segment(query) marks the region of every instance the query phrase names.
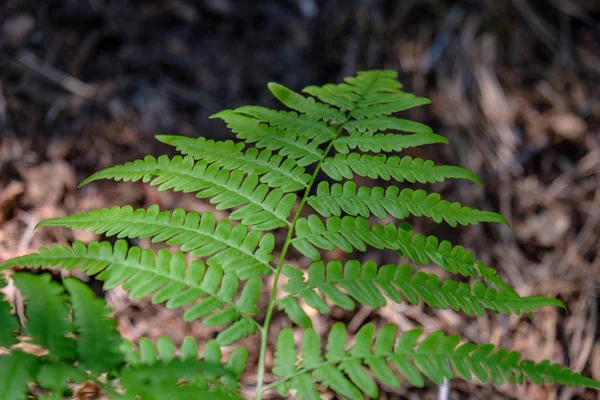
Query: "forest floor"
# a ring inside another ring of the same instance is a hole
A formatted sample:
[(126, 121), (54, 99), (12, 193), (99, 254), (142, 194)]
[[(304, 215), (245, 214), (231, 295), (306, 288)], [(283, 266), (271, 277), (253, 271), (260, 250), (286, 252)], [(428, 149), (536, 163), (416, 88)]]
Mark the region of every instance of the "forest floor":
[[(68, 1), (4, 0), (0, 6), (0, 260), (35, 251), (41, 246), (99, 239), (89, 232), (33, 227), (42, 219), (117, 205), (180, 207), (195, 211), (210, 210), (208, 203), (189, 195), (160, 192), (141, 184), (101, 182), (77, 189), (80, 180), (99, 169), (152, 154), (171, 152), (152, 137), (164, 133), (224, 139), (231, 138), (224, 125), (207, 117), (222, 109), (248, 104), (278, 107), (265, 85), (272, 80), (297, 90), (307, 85), (335, 82), (364, 68), (390, 68), (398, 70), (407, 91), (432, 98), (432, 105), (408, 113), (407, 117), (429, 124), (452, 144), (431, 147), (427, 157), (472, 169), (485, 181), (484, 189), (457, 182), (435, 186), (446, 198), (467, 205), (501, 212), (511, 222), (511, 229), (494, 224), (456, 230), (414, 219), (415, 229), (463, 244), (509, 280), (522, 295), (556, 296), (566, 303), (568, 311), (544, 307), (534, 318), (498, 315), (476, 318), (445, 310), (391, 304), (376, 312), (367, 308), (315, 317), (315, 328), (323, 334), (334, 321), (344, 321), (352, 331), (368, 320), (380, 327), (386, 320), (406, 329), (421, 326), (430, 331), (441, 329), (479, 343), (489, 342), (521, 351), (525, 357), (538, 361), (549, 359), (600, 380), (600, 347), (598, 317), (598, 281), (600, 277), (600, 14), (598, 1), (483, 1), (291, 0), (192, 0)], [(130, 339), (166, 335), (179, 343), (187, 334), (201, 340), (215, 336), (215, 331), (196, 323), (182, 323), (180, 312), (153, 305), (146, 299), (130, 301), (122, 289), (105, 292), (123, 334)], [(553, 386), (493, 387), (453, 380), (451, 399), (599, 399), (595, 392)], [(389, 399), (435, 399), (437, 389), (431, 384), (422, 390), (406, 386), (389, 392)], [(399, 263), (398, 256), (373, 251), (364, 255), (371, 260)], [(242, 381), (248, 396), (255, 381), (252, 367)], [(257, 338), (248, 338), (242, 344), (256, 350)], [(273, 326), (285, 326), (285, 318), (277, 313)], [(251, 350), (249, 365), (255, 365), (258, 354)], [(291, 261), (304, 266), (300, 257)]]

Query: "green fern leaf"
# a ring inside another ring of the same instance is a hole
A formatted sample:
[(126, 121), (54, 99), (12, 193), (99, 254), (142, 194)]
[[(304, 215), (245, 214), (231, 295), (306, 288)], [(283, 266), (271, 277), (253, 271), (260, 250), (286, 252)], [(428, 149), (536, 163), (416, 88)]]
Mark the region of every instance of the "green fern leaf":
[(235, 113), (257, 118), (260, 122), (268, 124), (281, 130), (285, 130), (297, 136), (303, 136), (314, 141), (319, 144), (332, 140), (336, 135), (335, 129), (316, 119), (310, 117), (306, 114), (298, 114), (295, 112), (279, 111), (257, 106), (243, 106), (233, 110)]
[(290, 328), (284, 328), (279, 334), (275, 356), (274, 364), (278, 366), (273, 368), (273, 373), (278, 376), (284, 378), (290, 378), (297, 370), (297, 356), (298, 352), (295, 345), (293, 330)]
[(364, 133), (365, 132), (374, 133), (379, 131), (388, 130), (388, 129), (414, 133), (429, 134), (433, 133), (432, 129), (427, 125), (409, 120), (386, 116), (382, 116), (374, 119), (367, 119), (351, 120), (344, 123), (344, 129), (351, 133), (356, 132)]
[[(0, 347), (9, 347), (17, 343), (18, 341), (16, 337), (19, 329), (19, 322), (16, 315), (12, 314), (12, 307), (1, 292), (0, 294)], [(4, 287), (6, 283), (0, 274), (0, 288)]]
[[(248, 354), (246, 348), (237, 348), (230, 354), (227, 362), (223, 365), (221, 348), (216, 340), (210, 340), (205, 345), (203, 362), (220, 367), (222, 371), (205, 371), (201, 374), (192, 377), (191, 382), (209, 389), (214, 393), (237, 397), (235, 393), (240, 389), (239, 380), (247, 364)], [(153, 365), (160, 362), (167, 363), (178, 359), (174, 354), (178, 351), (172, 341), (164, 336), (160, 336), (155, 344), (145, 337), (139, 340), (139, 350), (133, 350), (132, 358), (137, 361), (132, 365)], [(198, 362), (198, 345), (194, 339), (186, 336), (179, 352), (181, 361)]]
[(40, 367), (40, 362), (38, 358), (30, 354), (19, 351), (14, 351), (7, 355), (0, 355), (0, 399), (7, 400), (23, 400), (27, 399), (28, 387), (28, 383), (33, 381)]
[(72, 365), (60, 362), (55, 363), (47, 364), (42, 365), (37, 376), (37, 380), (42, 387), (53, 391), (57, 399), (63, 399), (63, 393), (70, 383), (81, 383), (87, 380), (88, 376), (84, 370)]
[(127, 368), (121, 372), (120, 383), (125, 391), (125, 398), (140, 398), (162, 400), (167, 392), (170, 399), (209, 399), (213, 400), (234, 399), (239, 397), (206, 388), (200, 385), (188, 382), (199, 374), (208, 373), (223, 377), (231, 373), (221, 365), (205, 361), (195, 361), (174, 359), (167, 362), (156, 362), (152, 364), (141, 364)]
[(448, 178), (466, 179), (481, 185), (481, 180), (473, 173), (460, 167), (443, 165), (436, 165), (430, 160), (426, 161), (408, 156), (402, 158), (395, 156), (387, 157), (381, 154), (374, 156), (356, 153), (338, 154), (334, 157), (327, 157), (322, 164), (323, 171), (331, 178), (338, 181), (344, 179), (352, 179), (355, 173), (360, 176), (368, 177), (374, 179), (381, 178), (388, 181), (392, 178), (399, 182), (407, 181), (413, 183), (417, 182), (424, 183), (430, 183), (441, 182)]
[(246, 143), (255, 143), (256, 148), (266, 148), (272, 151), (278, 151), (279, 154), (294, 159), (299, 166), (306, 166), (315, 163), (321, 159), (322, 155), (322, 150), (318, 148), (320, 142), (315, 139), (311, 140), (305, 136), (299, 136), (292, 131), (288, 130), (281, 130), (263, 123), (259, 120), (243, 114), (239, 114), (231, 110), (225, 110), (211, 116), (211, 118), (219, 118), (226, 122), (228, 128), (237, 134), (238, 139), (244, 139)]
[[(353, 345), (346, 351), (347, 335), (345, 326), (339, 322), (332, 327), (329, 335), (325, 359), (319, 354), (318, 335), (311, 329), (304, 332), (304, 336), (312, 346), (303, 344), (300, 360), (294, 363), (295, 357), (279, 357), (274, 360), (275, 368), (289, 372), (274, 384), (279, 388), (301, 375), (309, 375), (337, 393), (349, 399), (378, 398), (379, 392), (375, 379), (392, 387), (400, 387), (400, 381), (390, 365), (394, 366), (401, 375), (415, 386), (421, 387), (425, 384), (423, 377), (427, 377), (437, 384), (441, 384), (444, 378), (452, 379), (457, 375), (469, 381), (474, 373), (483, 382), (493, 379), (494, 383), (499, 385), (506, 381), (515, 381), (526, 376), (535, 382), (557, 382), (562, 384), (600, 388), (600, 383), (548, 361), (537, 363), (528, 360), (520, 361), (520, 354), (503, 349), (496, 349), (492, 344), (476, 345), (468, 343), (459, 346), (460, 337), (452, 335), (447, 336), (440, 331), (434, 332), (426, 336), (418, 343), (422, 330), (416, 329), (403, 333), (394, 347), (398, 329), (393, 325), (388, 325), (375, 334), (374, 325), (369, 323), (362, 326), (357, 333)], [(286, 329), (282, 340), (289, 341), (289, 334)], [(284, 347), (291, 352), (289, 343)]]
[(446, 241), (439, 242), (435, 236), (425, 236), (421, 234), (413, 234), (411, 225), (405, 223), (397, 228), (391, 223), (384, 226), (376, 224), (370, 225), (368, 220), (362, 217), (328, 217), (326, 226), (316, 215), (310, 215), (307, 219), (299, 218), (296, 225), (296, 236), (291, 242), (296, 249), (311, 260), (317, 261), (321, 258), (318, 248), (330, 251), (337, 249), (349, 253), (356, 249), (362, 252), (366, 251), (367, 245), (380, 249), (388, 249), (397, 250), (403, 257), (408, 258), (418, 265), (428, 265), (432, 262), (454, 274), (459, 273), (464, 276), (481, 277), (488, 282), (494, 284), (500, 289), (510, 291), (516, 296), (516, 292), (499, 277), (494, 269), (487, 268), (462, 246), (452, 246), (450, 242)]
[(387, 95), (391, 93), (400, 93), (403, 86), (397, 79), (397, 72), (393, 70), (372, 70), (368, 71), (360, 71), (356, 76), (343, 78), (349, 84), (348, 89), (360, 95), (361, 100), (370, 96), (381, 95)]
[[(346, 83), (338, 84), (327, 84), (321, 87), (315, 86), (309, 86), (303, 89), (304, 92), (314, 96), (325, 103), (332, 105), (344, 111), (351, 110), (351, 114), (356, 109), (362, 109), (381, 104), (384, 104), (399, 100), (395, 96), (405, 97), (412, 96), (401, 91), (402, 85), (397, 80), (397, 75), (396, 71), (388, 70), (374, 70), (370, 71), (359, 72), (357, 76), (345, 78)], [(341, 119), (334, 119), (334, 123)]]
[(160, 210), (157, 205), (152, 205), (147, 210), (141, 209), (133, 210), (132, 206), (116, 207), (109, 209), (95, 210), (71, 216), (44, 220), (37, 226), (65, 226), (78, 229), (89, 229), (97, 233), (120, 238), (152, 238), (154, 242), (164, 242), (169, 245), (177, 245), (183, 251), (194, 257), (208, 257), (207, 262), (209, 266), (217, 265), (227, 272), (235, 271), (241, 279), (270, 273), (272, 268), (270, 264), (274, 247), (274, 237), (272, 233), (262, 234), (258, 231), (250, 231), (242, 224), (233, 226), (228, 219), (217, 220), (213, 213), (207, 212), (200, 214), (193, 212), (186, 213), (183, 209), (177, 209), (172, 212)]
[(201, 198), (212, 197), (210, 202), (217, 205), (217, 209), (227, 209), (244, 206), (230, 213), (230, 218), (241, 221), (244, 225), (253, 225), (254, 229), (269, 230), (288, 225), (287, 219), (296, 200), (296, 196), (290, 192), (286, 194), (280, 189), (269, 190), (268, 186), (258, 182), (258, 176), (251, 175), (245, 179), (242, 171), (229, 171), (207, 163), (203, 161), (194, 162), (193, 157), (188, 156), (184, 158), (177, 156), (171, 159), (166, 156), (161, 156), (157, 159), (148, 155), (144, 160), (138, 160), (121, 165), (113, 166), (92, 175), (83, 181), (81, 185), (100, 179), (109, 179), (129, 181), (143, 180), (154, 186), (158, 185), (158, 191), (171, 189), (186, 192), (196, 192), (196, 197)]
[[(134, 246), (130, 248), (124, 240), (118, 240), (113, 247), (109, 242), (92, 242), (87, 246), (80, 242), (74, 242), (72, 250), (65, 246), (54, 245), (51, 249), (41, 248), (39, 253), (18, 257), (0, 265), (0, 269), (9, 268), (17, 265), (39, 268), (46, 268), (58, 265), (65, 269), (72, 269), (78, 266), (80, 271), (106, 281), (105, 288), (112, 288), (123, 283), (123, 289), (130, 291), (130, 298), (137, 298), (153, 294), (152, 301), (156, 304), (166, 302), (167, 308), (176, 308), (190, 305), (182, 317), (187, 321), (203, 318), (224, 308), (233, 308), (234, 317), (226, 322), (236, 321), (219, 335), (227, 333), (232, 337), (239, 338), (256, 332), (258, 324), (249, 314), (256, 314), (259, 310), (256, 306), (250, 307), (248, 302), (258, 300), (256, 292), (260, 292), (260, 278), (254, 277), (247, 282), (238, 301), (234, 302), (239, 286), (239, 280), (233, 271), (226, 273), (216, 265), (207, 269), (203, 261), (195, 260), (188, 264), (183, 253), (172, 253), (161, 248), (156, 255), (152, 250), (144, 250)], [(228, 329), (238, 327), (233, 336)], [(238, 329), (244, 320), (244, 329)]]
[(346, 181), (343, 186), (337, 183), (330, 186), (328, 182), (324, 181), (319, 183), (316, 195), (308, 197), (308, 202), (318, 213), (325, 217), (338, 216), (343, 212), (353, 216), (359, 215), (366, 218), (373, 215), (381, 219), (386, 218), (388, 214), (401, 220), (412, 214), (418, 217), (424, 216), (432, 219), (438, 223), (445, 221), (451, 226), (475, 224), (482, 222), (497, 222), (509, 225), (504, 217), (494, 212), (484, 211), (464, 207), (458, 202), (451, 203), (445, 200), (441, 200), (440, 195), (436, 193), (429, 194), (423, 190), (414, 190), (407, 188), (400, 191), (396, 186), (390, 186), (385, 190), (379, 187), (361, 187), (357, 189), (356, 184), (352, 181)]
[(278, 388), (281, 393), (287, 393), (289, 389), (296, 390), (295, 398), (304, 399), (321, 399), (318, 390), (310, 374), (295, 374), (298, 368), (296, 365), (298, 352), (294, 343), (294, 336), (291, 328), (284, 328), (280, 333), (278, 338), (274, 364), (278, 366), (273, 368), (273, 373), (277, 376), (290, 380), (289, 387), (282, 385)]
[(313, 98), (303, 96), (279, 84), (271, 82), (268, 87), (272, 94), (283, 104), (292, 109), (305, 114), (309, 117), (317, 120), (322, 119), (326, 121), (330, 121), (335, 124), (346, 120), (346, 117), (343, 113), (324, 104), (315, 102)]
[(411, 147), (416, 147), (428, 144), (443, 143), (448, 143), (447, 139), (439, 135), (431, 133), (411, 134), (412, 135), (360, 133), (356, 132), (346, 136), (338, 137), (334, 142), (334, 146), (337, 151), (341, 153), (346, 154), (358, 147), (359, 151), (367, 152), (371, 151), (377, 153), (384, 151), (386, 152), (399, 151)]
[(209, 163), (230, 170), (240, 170), (247, 174), (261, 175), (260, 182), (264, 183), (273, 188), (281, 188), (284, 192), (297, 191), (306, 188), (310, 179), (310, 175), (304, 172), (304, 168), (297, 165), (293, 159), (285, 158), (278, 154), (274, 154), (268, 149), (260, 151), (255, 148), (250, 148), (243, 153), (244, 144), (240, 142), (236, 143), (229, 141), (213, 141), (202, 137), (192, 138), (181, 136), (171, 136), (161, 135), (156, 138), (162, 142), (176, 147), (178, 151), (185, 155), (190, 155), (197, 160), (204, 160)]
[(72, 338), (66, 336), (72, 332), (70, 317), (70, 313), (67, 303), (67, 298), (61, 285), (52, 281), (50, 274), (34, 275), (24, 272), (12, 274), (15, 284), (25, 298), (27, 323), (26, 324), (26, 332), (32, 337), (32, 342), (47, 349), (52, 357), (64, 360), (72, 359), (76, 356), (75, 343)]
[(96, 298), (90, 288), (79, 280), (71, 278), (62, 282), (70, 295), (71, 305), (73, 312), (73, 323), (77, 329), (78, 341), (77, 339), (78, 360), (97, 376), (107, 371), (111, 371), (123, 361), (119, 348), (121, 336), (116, 329), (116, 321), (108, 316), (112, 311), (107, 308), (103, 300)]
[(368, 97), (358, 103), (358, 108), (353, 109), (350, 114), (350, 116), (357, 119), (377, 117), (383, 115), (389, 115), (401, 111), (432, 103), (429, 99), (421, 97), (417, 97), (412, 94), (406, 93), (399, 93), (392, 95), (384, 94), (386, 95)]
[(332, 84), (328, 84), (321, 86), (313, 86), (313, 85), (305, 87), (302, 91), (321, 100), (322, 102), (330, 104), (338, 108), (343, 111), (349, 110), (355, 107), (355, 103), (359, 101), (362, 98), (352, 91), (348, 85), (344, 88), (343, 86)]
[[(310, 264), (307, 281), (303, 272), (287, 264), (282, 272), (289, 280), (282, 288), (288, 295), (278, 301), (282, 303), (297, 302), (298, 297), (303, 299), (307, 305), (324, 314), (331, 312), (324, 298), (328, 299), (334, 304), (348, 311), (355, 310), (355, 301), (375, 309), (383, 308), (387, 303), (386, 297), (397, 303), (401, 303), (404, 298), (412, 304), (418, 304), (419, 300), (432, 307), (444, 309), (450, 308), (470, 314), (484, 315), (484, 309), (509, 314), (531, 313), (534, 309), (545, 306), (555, 306), (564, 307), (563, 303), (556, 299), (543, 297), (526, 297), (514, 296), (512, 292), (500, 291), (478, 282), (471, 286), (465, 283), (452, 280), (441, 282), (437, 275), (420, 272), (414, 273), (409, 265), (385, 265), (378, 268), (374, 262), (367, 262), (361, 266), (359, 261), (349, 261), (343, 266), (340, 261), (331, 261), (326, 266), (321, 262)], [(285, 310), (293, 308), (288, 305)]]

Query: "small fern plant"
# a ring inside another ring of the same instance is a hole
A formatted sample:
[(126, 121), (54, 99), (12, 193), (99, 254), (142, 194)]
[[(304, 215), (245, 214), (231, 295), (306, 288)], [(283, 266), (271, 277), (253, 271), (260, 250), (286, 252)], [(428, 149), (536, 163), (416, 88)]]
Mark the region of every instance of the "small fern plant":
[[(238, 137), (239, 142), (159, 135), (158, 140), (174, 147), (183, 155), (146, 158), (111, 167), (90, 176), (82, 185), (101, 179), (141, 181), (165, 190), (195, 193), (197, 198), (208, 198), (217, 210), (229, 210), (228, 218), (219, 218), (212, 212), (161, 211), (156, 205), (136, 210), (127, 205), (43, 221), (39, 226), (61, 226), (91, 230), (118, 240), (55, 246), (2, 263), (0, 269), (19, 267), (77, 269), (104, 282), (106, 290), (121, 285), (133, 299), (145, 296), (170, 308), (183, 308), (185, 321), (200, 320), (206, 326), (222, 328), (214, 339), (204, 344), (203, 357), (190, 337), (178, 349), (165, 337), (155, 344), (144, 338), (137, 344), (138, 350), (120, 338), (105, 306), (84, 285), (71, 278), (64, 281), (68, 294), (47, 275), (31, 276), (19, 271), (12, 276), (25, 298), (25, 321), (18, 322), (7, 303), (0, 303), (0, 317), (9, 322), (0, 325), (0, 344), (9, 350), (0, 359), (0, 380), (12, 379), (13, 393), (1, 387), (2, 398), (25, 398), (28, 382), (39, 382), (42, 388), (62, 390), (65, 382), (91, 381), (116, 398), (240, 398), (239, 381), (247, 362), (248, 351), (240, 347), (223, 362), (221, 348), (232, 346), (252, 334), (260, 337), (255, 393), (257, 400), (271, 390), (305, 399), (317, 399), (327, 389), (347, 399), (379, 398), (379, 384), (397, 388), (404, 381), (423, 387), (426, 378), (437, 384), (455, 377), (493, 383), (534, 381), (600, 388), (600, 383), (546, 360), (539, 363), (520, 359), (520, 354), (488, 344), (465, 343), (458, 336), (436, 331), (424, 335), (422, 328), (401, 332), (393, 325), (363, 324), (349, 342), (347, 327), (339, 321), (331, 325), (324, 344), (314, 329), (307, 308), (326, 315), (334, 306), (351, 311), (359, 304), (379, 310), (389, 302), (417, 304), (481, 315), (487, 312), (531, 315), (539, 306), (564, 306), (559, 300), (543, 297), (522, 297), (464, 247), (416, 232), (404, 221), (408, 216), (425, 217), (454, 227), (485, 222), (508, 223), (500, 214), (473, 209), (421, 189), (399, 188), (396, 183), (434, 183), (453, 178), (482, 184), (476, 175), (458, 166), (435, 165), (432, 161), (396, 155), (406, 148), (448, 142), (425, 125), (390, 115), (429, 103), (427, 99), (403, 92), (394, 70), (372, 70), (345, 79), (344, 83), (305, 87), (302, 95), (274, 82), (267, 85), (275, 97), (292, 111), (280, 111), (249, 105), (216, 113)], [(351, 258), (370, 248), (394, 250), (410, 265), (382, 265)], [(179, 251), (143, 249), (128, 243), (127, 239), (150, 238), (155, 242), (179, 247)], [(457, 277), (442, 281), (437, 275), (415, 270), (414, 266), (435, 264)], [(273, 332), (272, 320), (276, 312), (286, 313), (290, 323), (278, 332)], [(358, 186), (355, 176), (387, 181), (386, 187)], [(266, 376), (269, 339), (277, 336), (271, 373)], [(47, 354), (34, 357), (16, 342), (24, 342), (42, 347)], [(307, 268), (299, 268), (285, 262), (295, 250)], [(350, 254), (349, 260), (327, 259), (335, 249)], [(286, 239), (276, 244), (274, 231)]]

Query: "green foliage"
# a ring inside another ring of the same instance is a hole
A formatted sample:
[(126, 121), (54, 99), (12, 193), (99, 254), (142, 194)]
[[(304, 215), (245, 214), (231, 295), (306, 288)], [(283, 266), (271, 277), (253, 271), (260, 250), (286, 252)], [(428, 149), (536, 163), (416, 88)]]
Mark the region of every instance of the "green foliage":
[(379, 390), (374, 378), (390, 387), (401, 387), (401, 377), (415, 386), (423, 387), (425, 377), (440, 385), (444, 378), (452, 379), (456, 376), (469, 380), (475, 378), (484, 383), (489, 381), (501, 386), (505, 381), (523, 384), (527, 378), (539, 385), (544, 382), (581, 385), (600, 388), (600, 383), (580, 375), (549, 361), (544, 361), (537, 364), (527, 360), (521, 361), (519, 353), (501, 348), (497, 349), (491, 344), (477, 345), (470, 343), (460, 344), (460, 337), (437, 331), (423, 337), (422, 328), (404, 332), (398, 337), (396, 325), (386, 325), (375, 336), (375, 326), (370, 323), (363, 325), (355, 336), (353, 345), (348, 348), (346, 326), (338, 322), (333, 325), (329, 333), (326, 351), (322, 353), (318, 334), (310, 328), (302, 333), (301, 354), (299, 358), (291, 327), (283, 329), (278, 339), (273, 373), (282, 378), (278, 383), (279, 390), (284, 393), (291, 389), (296, 391), (296, 398), (311, 399), (319, 398), (315, 381), (349, 399), (379, 398)]
[[(268, 90), (289, 110), (273, 110), (257, 106), (245, 106), (215, 114), (235, 133), (238, 141), (160, 135), (157, 139), (182, 153), (174, 157), (150, 156), (97, 172), (85, 180), (82, 185), (101, 179), (140, 181), (163, 189), (191, 193), (229, 214), (219, 219), (213, 212), (165, 211), (154, 205), (137, 211), (127, 205), (42, 221), (39, 226), (60, 226), (90, 230), (118, 240), (54, 246), (1, 263), (0, 270), (14, 267), (75, 269), (105, 282), (105, 290), (121, 285), (133, 299), (149, 295), (154, 303), (165, 303), (168, 308), (182, 308), (184, 321), (199, 320), (206, 326), (221, 328), (212, 340), (205, 343), (202, 360), (197, 342), (189, 337), (178, 348), (165, 336), (154, 343), (144, 338), (136, 345), (121, 338), (106, 306), (81, 282), (67, 278), (63, 286), (46, 275), (13, 274), (14, 281), (26, 300), (25, 321), (19, 322), (7, 301), (0, 301), (0, 345), (10, 350), (0, 357), (0, 381), (11, 383), (0, 388), (0, 398), (24, 399), (32, 381), (57, 399), (68, 390), (67, 383), (92, 380), (113, 398), (140, 399), (242, 398), (240, 381), (249, 356), (244, 348), (237, 347), (224, 362), (222, 346), (237, 345), (241, 338), (260, 335), (256, 399), (272, 389), (304, 399), (318, 399), (324, 387), (346, 398), (379, 397), (378, 382), (397, 388), (403, 380), (417, 386), (458, 377), (468, 380), (524, 383), (526, 379), (597, 388), (600, 384), (550, 362), (520, 361), (520, 354), (486, 344), (459, 344), (461, 338), (436, 332), (424, 336), (420, 329), (397, 334), (396, 326), (388, 325), (375, 334), (374, 324), (362, 325), (349, 347), (346, 328), (339, 322), (332, 325), (324, 352), (302, 303), (326, 315), (334, 306), (353, 311), (357, 304), (379, 309), (391, 302), (424, 303), (432, 307), (479, 315), (488, 312), (531, 315), (540, 306), (565, 306), (558, 300), (539, 296), (522, 297), (492, 268), (488, 268), (464, 247), (417, 232), (404, 220), (408, 217), (427, 218), (453, 226), (493, 222), (509, 225), (498, 213), (470, 208), (419, 188), (398, 187), (396, 183), (432, 183), (459, 178), (481, 184), (476, 174), (456, 166), (444, 165), (398, 153), (407, 148), (448, 142), (426, 125), (390, 115), (429, 103), (426, 99), (404, 92), (394, 71), (376, 70), (346, 78), (344, 83), (306, 87), (302, 94), (272, 82)], [(369, 248), (393, 250), (415, 266), (436, 264), (456, 277), (442, 281), (438, 276), (407, 265), (383, 265), (355, 260), (327, 260), (323, 251), (364, 252)], [(278, 335), (272, 374), (277, 378), (265, 386), (267, 347), (273, 336), (271, 321), (276, 309), (284, 311), (298, 331), (285, 327)], [(285, 264), (291, 246), (313, 262), (305, 270)], [(178, 246), (178, 251), (142, 249), (127, 242), (143, 238), (170, 246)], [(17, 349), (22, 333), (45, 352), (40, 357)], [(355, 176), (386, 180), (383, 186), (357, 186)], [(270, 294), (263, 296), (263, 277), (274, 274)], [(333, 181), (317, 181), (321, 171)], [(275, 237), (284, 240), (276, 248)]]
[[(73, 383), (94, 382), (102, 387), (115, 398), (132, 399), (141, 394), (146, 399), (162, 399), (166, 393), (173, 393), (173, 397), (178, 399), (195, 398), (234, 399), (239, 398), (235, 393), (239, 389), (238, 380), (246, 364), (247, 354), (245, 349), (238, 349), (231, 354), (227, 363), (223, 363), (219, 345), (216, 341), (208, 342), (203, 360), (198, 359), (198, 344), (191, 338), (186, 338), (179, 352), (167, 337), (161, 337), (155, 346), (150, 340), (142, 338), (137, 351), (130, 342), (122, 338), (116, 328), (117, 322), (110, 317), (111, 310), (107, 308), (103, 300), (95, 297), (89, 286), (74, 278), (65, 278), (63, 285), (51, 279), (51, 274), (34, 275), (26, 272), (12, 274), (15, 284), (24, 297), (26, 321), (22, 326), (18, 323), (10, 325), (10, 339), (9, 354), (0, 355), (0, 398), (4, 400), (25, 399), (29, 390), (28, 383), (34, 382), (47, 394), (46, 398), (61, 399), (71, 395), (68, 385)], [(34, 354), (19, 350), (16, 334), (25, 335), (24, 344), (37, 346)], [(1, 301), (1, 305), (9, 310), (7, 321), (17, 320), (10, 312), (11, 308), (9, 302)], [(118, 386), (124, 390), (121, 396), (117, 391)]]
[[(28, 390), (27, 383), (35, 381), (53, 398), (62, 399), (69, 383), (81, 383), (87, 380), (97, 380), (103, 373), (115, 371), (123, 363), (123, 358), (119, 350), (120, 336), (116, 329), (116, 322), (108, 317), (110, 311), (101, 299), (96, 299), (87, 285), (73, 278), (66, 279), (64, 284), (68, 291), (67, 294), (61, 284), (53, 280), (50, 274), (34, 275), (25, 271), (12, 274), (12, 279), (24, 298), (26, 320), (12, 326), (12, 346), (7, 346), (10, 350), (9, 354), (0, 356), (0, 382), (11, 382), (6, 385), (0, 385), (0, 398), (9, 400), (26, 398)], [(37, 350), (33, 354), (18, 349), (17, 335), (25, 336), (24, 343)], [(2, 300), (1, 305), (11, 308), (8, 302)], [(14, 316), (9, 314), (10, 321)]]

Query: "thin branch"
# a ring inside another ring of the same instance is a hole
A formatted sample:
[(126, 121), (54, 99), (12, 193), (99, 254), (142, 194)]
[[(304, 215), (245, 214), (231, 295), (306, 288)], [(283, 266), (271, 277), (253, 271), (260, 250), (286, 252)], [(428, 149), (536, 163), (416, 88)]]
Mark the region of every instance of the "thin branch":
[(88, 99), (93, 98), (97, 92), (97, 88), (59, 70), (46, 61), (40, 59), (34, 54), (25, 50), (21, 50), (16, 57), (16, 62), (26, 68), (38, 74), (61, 87), (65, 90), (75, 95)]

